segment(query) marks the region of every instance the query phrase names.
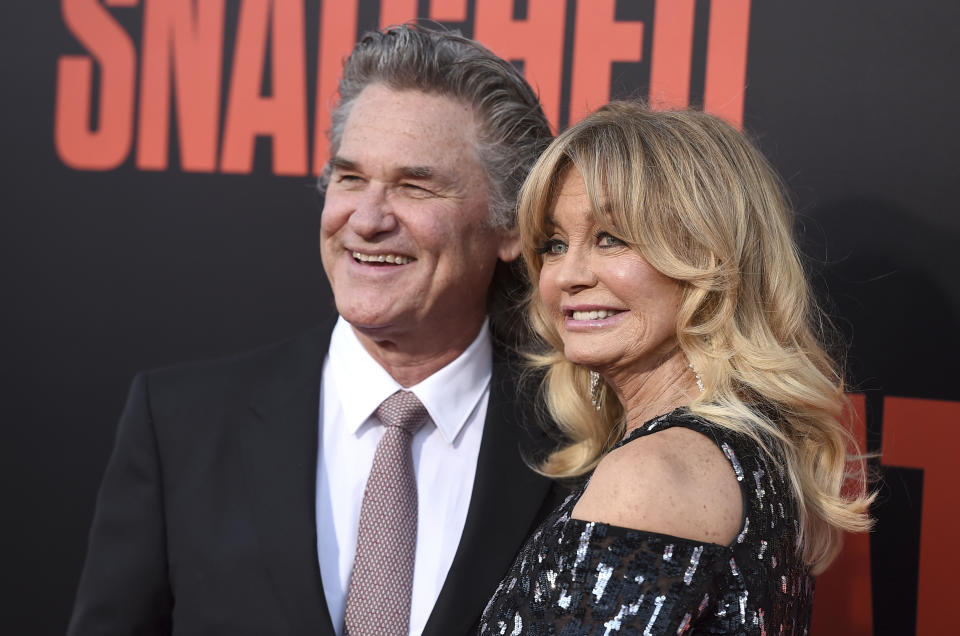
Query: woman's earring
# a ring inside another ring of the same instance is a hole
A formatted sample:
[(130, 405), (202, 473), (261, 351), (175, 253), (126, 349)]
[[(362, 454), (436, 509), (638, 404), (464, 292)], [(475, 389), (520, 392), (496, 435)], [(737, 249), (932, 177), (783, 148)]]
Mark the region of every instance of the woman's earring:
[(701, 377), (698, 371), (693, 367), (692, 363), (688, 363), (688, 367), (694, 374), (697, 385), (700, 393), (704, 393), (705, 389), (704, 390), (704, 385)]
[(598, 372), (594, 371), (590, 371), (590, 395), (591, 403), (598, 412), (601, 410), (600, 397), (600, 385), (599, 387), (600, 376)]

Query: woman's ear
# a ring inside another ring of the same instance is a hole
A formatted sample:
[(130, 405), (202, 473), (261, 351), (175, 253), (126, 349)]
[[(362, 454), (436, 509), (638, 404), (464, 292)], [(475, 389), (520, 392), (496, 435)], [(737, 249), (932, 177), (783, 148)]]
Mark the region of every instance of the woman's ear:
[(520, 254), (520, 240), (518, 228), (515, 227), (511, 228), (504, 228), (500, 230), (501, 237), (498, 252), (499, 259), (505, 262), (511, 262), (517, 259)]

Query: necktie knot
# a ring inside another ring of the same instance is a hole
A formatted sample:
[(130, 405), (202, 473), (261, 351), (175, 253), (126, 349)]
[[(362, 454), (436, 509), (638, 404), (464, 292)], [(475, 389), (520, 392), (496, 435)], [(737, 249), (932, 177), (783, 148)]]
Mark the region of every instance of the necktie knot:
[(424, 425), (430, 418), (426, 409), (413, 392), (403, 390), (399, 390), (384, 400), (376, 410), (377, 416), (385, 426), (398, 428), (412, 435)]

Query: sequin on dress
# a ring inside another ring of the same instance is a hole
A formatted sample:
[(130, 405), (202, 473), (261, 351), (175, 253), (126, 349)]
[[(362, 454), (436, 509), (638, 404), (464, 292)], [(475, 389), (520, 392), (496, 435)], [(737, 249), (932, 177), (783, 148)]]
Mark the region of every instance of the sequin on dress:
[(698, 634), (807, 634), (813, 597), (813, 578), (795, 551), (798, 528), (794, 500), (781, 467), (772, 463), (754, 441), (712, 425), (682, 408), (649, 421), (633, 431), (614, 448), (671, 427), (684, 427), (711, 437), (731, 463), (744, 499), (744, 516), (740, 533), (729, 547), (571, 518), (571, 513), (587, 484), (575, 490), (530, 538), (484, 610), (479, 634), (517, 635)]

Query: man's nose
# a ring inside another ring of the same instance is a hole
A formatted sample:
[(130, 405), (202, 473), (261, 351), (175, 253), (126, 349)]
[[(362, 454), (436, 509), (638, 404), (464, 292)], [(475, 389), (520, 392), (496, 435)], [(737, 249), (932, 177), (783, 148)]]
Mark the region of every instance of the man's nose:
[(591, 256), (578, 249), (571, 248), (561, 257), (557, 279), (558, 286), (565, 291), (573, 293), (579, 290), (593, 287), (598, 281), (592, 265)]
[(397, 220), (393, 212), (388, 196), (388, 189), (381, 185), (371, 183), (358, 197), (348, 222), (351, 229), (358, 235), (365, 238), (371, 238), (382, 233), (392, 231), (397, 226)]

